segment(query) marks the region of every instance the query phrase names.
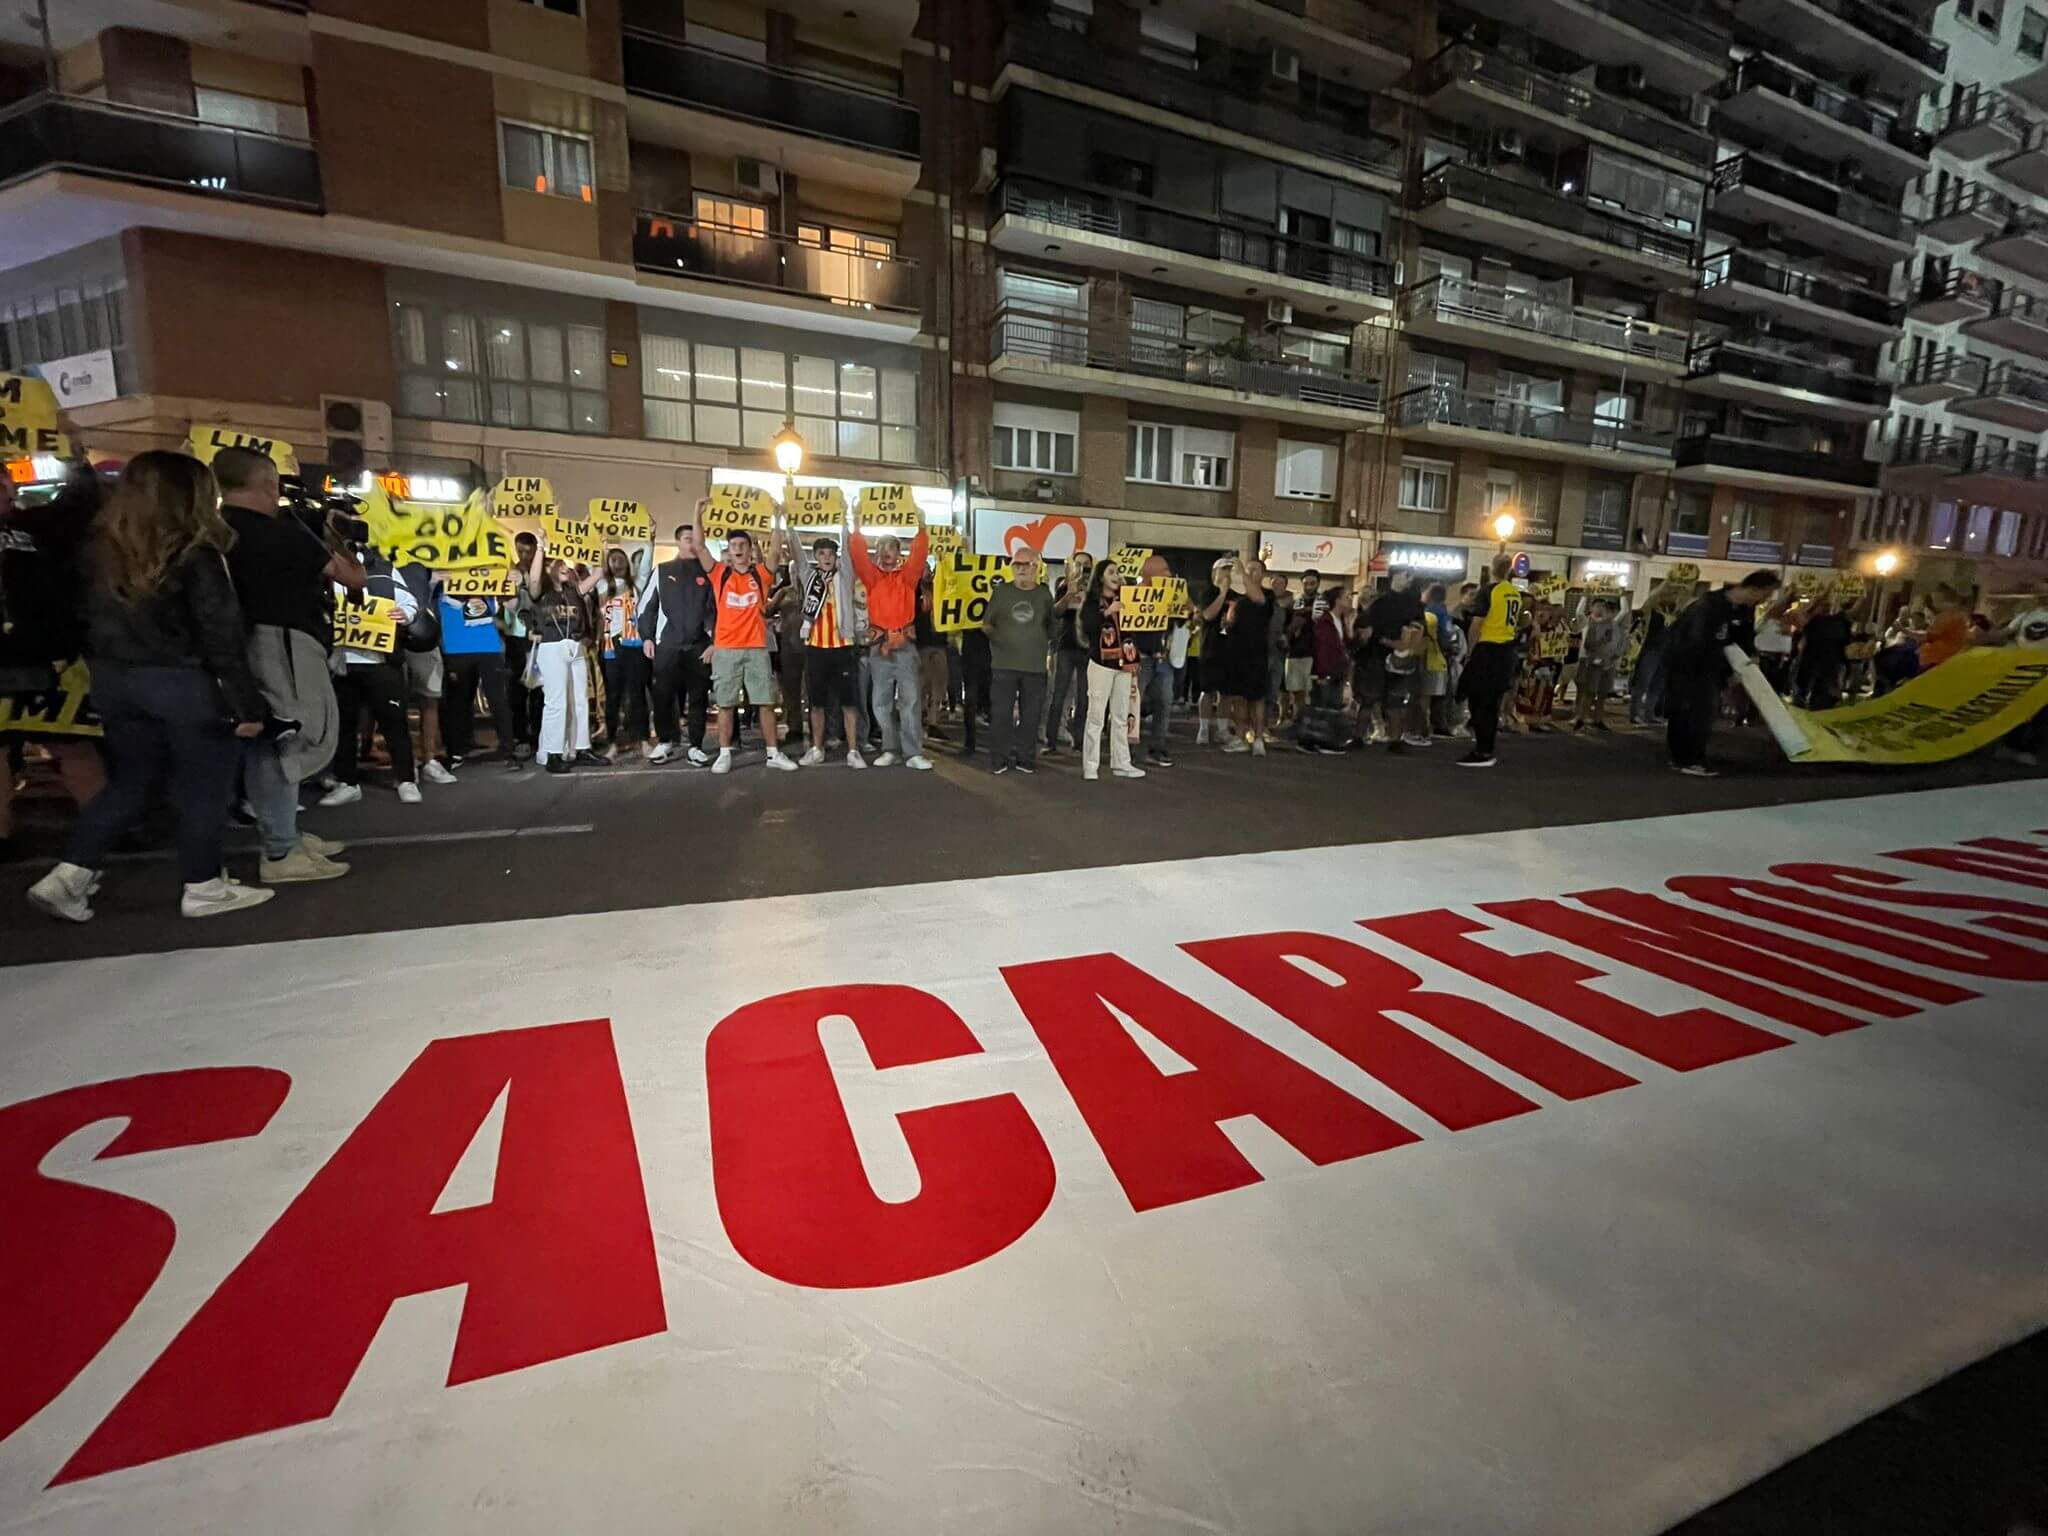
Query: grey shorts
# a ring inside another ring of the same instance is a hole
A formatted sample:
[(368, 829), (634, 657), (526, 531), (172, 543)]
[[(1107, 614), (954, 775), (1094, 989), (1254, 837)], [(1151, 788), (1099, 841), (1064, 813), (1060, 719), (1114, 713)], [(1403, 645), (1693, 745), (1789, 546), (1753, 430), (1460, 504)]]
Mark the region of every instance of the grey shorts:
[(403, 656), (410, 697), (427, 700), (437, 700), (442, 697), (444, 681), (444, 664), (442, 654), (437, 650), (427, 652), (408, 652)]
[(712, 686), (713, 704), (719, 708), (737, 708), (744, 702), (760, 706), (772, 706), (775, 702), (777, 685), (769, 655), (765, 649), (719, 649), (714, 650), (712, 658)]

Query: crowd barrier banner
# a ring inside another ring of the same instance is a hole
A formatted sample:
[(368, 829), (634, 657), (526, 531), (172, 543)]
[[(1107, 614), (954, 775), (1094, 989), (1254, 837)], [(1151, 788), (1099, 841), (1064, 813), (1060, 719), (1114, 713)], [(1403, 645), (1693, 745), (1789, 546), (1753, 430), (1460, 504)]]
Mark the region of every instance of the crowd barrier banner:
[(745, 531), (758, 537), (769, 533), (774, 525), (774, 500), (767, 492), (756, 486), (720, 483), (712, 488), (700, 533), (708, 541), (722, 541), (735, 531)]
[[(23, 698), (0, 696), (0, 738), (10, 734), (41, 736), (99, 737), (102, 733), (99, 718), (91, 706), (89, 669), (83, 660), (74, 660), (64, 667), (52, 687), (39, 694)], [(0, 763), (0, 772), (12, 771), (7, 765)]]
[(588, 521), (598, 536), (609, 543), (647, 543), (653, 540), (652, 516), (638, 501), (609, 498), (594, 498), (588, 504)]
[(1175, 581), (1171, 579), (1159, 579), (1128, 584), (1121, 589), (1120, 598), (1122, 628), (1129, 632), (1157, 632), (1167, 630), (1173, 618), (1185, 607), (1185, 590), (1183, 582), (1181, 602), (1175, 603), (1174, 591)]
[(509, 567), (479, 567), (446, 571), (442, 578), (444, 594), (453, 599), (477, 597), (500, 598), (512, 595), (516, 587), (516, 573)]
[(934, 581), (933, 627), (942, 634), (979, 628), (985, 615), (988, 600), (995, 584), (1011, 577), (1010, 561), (998, 556), (955, 553), (937, 563)]
[(909, 487), (899, 484), (867, 485), (861, 490), (857, 507), (857, 521), (862, 528), (891, 528), (914, 532), (923, 524), (922, 514), (911, 495)]
[(1734, 646), (1726, 653), (1741, 683), (1788, 758), (1796, 762), (1853, 762), (1888, 765), (1942, 762), (1991, 746), (2048, 706), (2048, 650), (2016, 647), (1971, 647), (1889, 693), (1826, 711), (1809, 711), (1789, 705), (1776, 693), (1755, 663)]
[(566, 517), (557, 511), (543, 517), (542, 524), (546, 558), (558, 558), (594, 571), (602, 568), (605, 557), (604, 542), (586, 519)]
[(271, 460), (281, 475), (297, 476), (301, 470), (292, 445), (277, 435), (249, 432), (231, 426), (193, 422), (189, 432), (186, 448), (192, 456), (210, 465), (221, 449), (230, 447), (246, 449), (263, 455)]
[(837, 485), (797, 485), (789, 492), (785, 509), (787, 523), (789, 527), (837, 533), (846, 521), (846, 503), (843, 491)]
[(559, 514), (559, 508), (553, 487), (547, 479), (540, 477), (507, 477), (499, 482), (493, 490), (490, 501), (490, 512), (499, 517), (517, 519), (540, 519)]
[(0, 372), (0, 459), (25, 458), (41, 455), (70, 456), (71, 447), (67, 437), (58, 428), (58, 405), (54, 391), (43, 379), (31, 376)]
[(400, 611), (395, 601), (361, 594), (351, 594), (336, 604), (334, 623), (334, 648), (390, 655), (396, 652)]

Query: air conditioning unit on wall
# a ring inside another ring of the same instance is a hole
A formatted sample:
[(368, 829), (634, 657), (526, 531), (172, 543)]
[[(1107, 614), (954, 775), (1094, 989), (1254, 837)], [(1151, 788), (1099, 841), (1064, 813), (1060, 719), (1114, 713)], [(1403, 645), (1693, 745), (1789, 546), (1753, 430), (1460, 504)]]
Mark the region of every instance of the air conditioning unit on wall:
[(1274, 83), (1298, 84), (1300, 75), (1300, 55), (1293, 49), (1275, 46), (1268, 53), (1269, 79)]
[(780, 195), (780, 181), (777, 167), (759, 159), (736, 156), (734, 176), (736, 192), (761, 198), (772, 198)]
[(1285, 299), (1269, 298), (1265, 306), (1266, 324), (1282, 326), (1292, 324), (1294, 315), (1291, 303)]

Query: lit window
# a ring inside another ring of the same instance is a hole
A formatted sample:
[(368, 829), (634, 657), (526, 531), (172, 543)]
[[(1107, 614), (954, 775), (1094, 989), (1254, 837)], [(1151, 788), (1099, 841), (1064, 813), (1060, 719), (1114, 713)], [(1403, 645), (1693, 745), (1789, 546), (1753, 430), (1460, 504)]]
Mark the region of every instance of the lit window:
[(766, 234), (768, 226), (766, 207), (729, 198), (700, 193), (694, 199), (694, 216), (701, 223), (758, 237)]

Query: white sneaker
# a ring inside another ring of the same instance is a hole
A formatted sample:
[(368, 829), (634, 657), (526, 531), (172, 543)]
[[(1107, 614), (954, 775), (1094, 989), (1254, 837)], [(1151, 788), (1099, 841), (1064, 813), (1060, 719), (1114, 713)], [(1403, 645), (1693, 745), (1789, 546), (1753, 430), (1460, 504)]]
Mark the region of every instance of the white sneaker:
[[(777, 749), (770, 748), (765, 762), (767, 768), (780, 771), (798, 771), (800, 764)], [(823, 754), (818, 754), (821, 761)]]
[(667, 762), (672, 754), (672, 747), (666, 742), (661, 742), (656, 745), (648, 755), (648, 761), (652, 764), (659, 765)]
[(800, 766), (817, 766), (823, 764), (826, 759), (823, 749), (813, 745), (802, 756), (799, 760)]
[(338, 841), (326, 839), (309, 832), (301, 832), (300, 843), (310, 852), (322, 858), (333, 859), (346, 850), (346, 844)]
[(430, 758), (424, 764), (422, 770), (423, 776), (431, 782), (441, 785), (458, 783), (457, 775), (436, 759)]
[(98, 876), (81, 866), (60, 862), (28, 889), (27, 896), (32, 905), (52, 917), (80, 923), (90, 920), (93, 915), (89, 902)]
[(704, 766), (712, 762), (711, 756), (698, 747), (693, 746), (688, 749), (686, 754), (688, 761), (696, 766)]
[(281, 859), (262, 858), (259, 864), (259, 878), (264, 885), (322, 881), (339, 878), (350, 872), (347, 864), (335, 862), (317, 854), (302, 842)]
[(1196, 739), (1196, 745), (1207, 745), (1209, 738), (1209, 722), (1201, 719), (1198, 723)]
[(361, 786), (348, 784), (337, 783), (330, 789), (317, 802), (319, 806), (330, 808), (355, 804), (362, 800)]
[(1117, 778), (1134, 779), (1141, 779), (1147, 776), (1146, 771), (1134, 766), (1126, 767), (1112, 767), (1112, 775)]
[(246, 886), (223, 875), (210, 881), (184, 885), (180, 906), (181, 915), (188, 918), (202, 918), (255, 906), (271, 900), (275, 894), (273, 889)]
[(933, 763), (921, 754), (909, 756), (904, 765), (913, 770), (922, 771), (929, 771), (933, 769)]
[(721, 748), (716, 758), (712, 763), (711, 770), (714, 774), (726, 774), (730, 772), (732, 765), (732, 750), (728, 748)]
[(1222, 751), (1227, 754), (1247, 753), (1253, 750), (1250, 742), (1241, 737), (1234, 737), (1223, 746)]
[(857, 748), (849, 748), (846, 755), (846, 763), (848, 767), (856, 769), (864, 769), (868, 767), (868, 763)]
[(884, 751), (876, 756), (874, 760), (874, 767), (886, 767), (894, 765), (898, 760), (898, 754), (888, 751)]
[(1400, 739), (1403, 746), (1410, 748), (1428, 748), (1433, 746), (1433, 738), (1423, 735), (1404, 733)]
[(417, 783), (412, 781), (403, 781), (398, 784), (396, 790), (399, 801), (405, 804), (419, 804), (422, 800), (422, 793)]
[(1261, 737), (1251, 742), (1250, 749), (1253, 755), (1263, 757), (1267, 755), (1266, 741)]

